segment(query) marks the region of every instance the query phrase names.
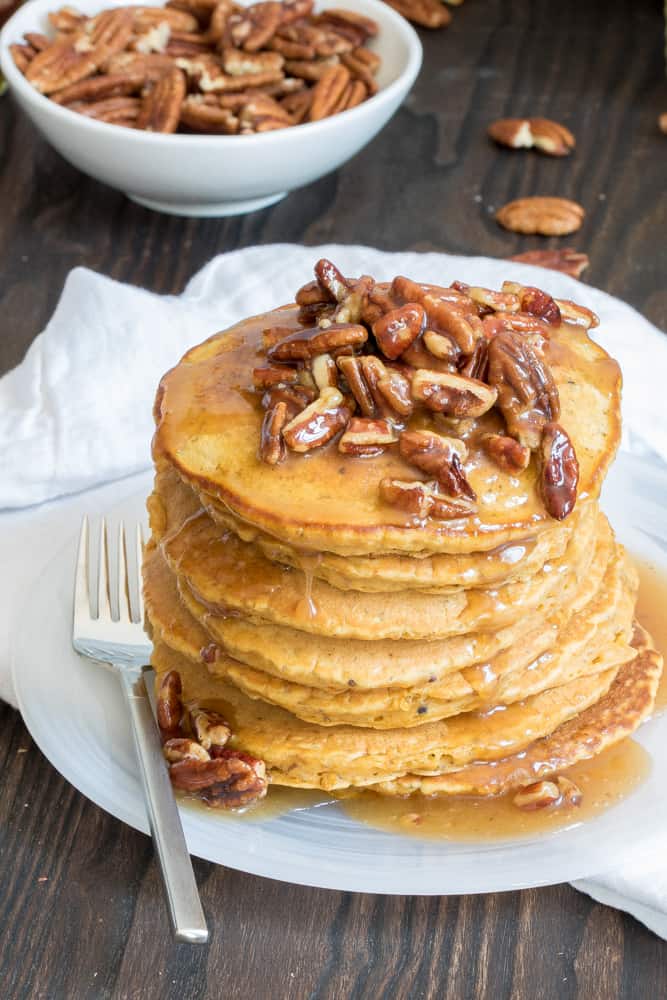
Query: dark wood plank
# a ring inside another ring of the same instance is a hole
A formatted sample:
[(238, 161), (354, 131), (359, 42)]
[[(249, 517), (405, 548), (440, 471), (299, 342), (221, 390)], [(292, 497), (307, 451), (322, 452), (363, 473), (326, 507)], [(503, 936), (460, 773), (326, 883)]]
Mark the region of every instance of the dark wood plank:
[[(664, 184), (665, 139), (656, 130), (657, 115), (666, 108), (660, 5), (652, 0), (563, 0), (556, 6), (548, 0), (468, 0), (445, 33), (423, 34), (425, 67), (408, 101), (381, 135), (345, 167), (267, 210), (239, 220), (188, 220), (156, 215), (78, 173), (45, 144), (8, 98), (0, 101), (0, 234), (4, 263), (0, 287), (0, 372), (17, 363), (53, 311), (68, 271), (79, 264), (160, 292), (177, 292), (212, 255), (242, 246), (279, 241), (368, 243), (383, 247), (503, 256), (559, 241), (517, 237), (498, 228), (492, 212), (509, 198), (535, 193), (573, 196), (587, 208), (582, 232), (564, 242), (590, 253), (589, 282), (630, 301), (662, 328), (667, 328), (667, 197)], [(384, 897), (321, 891), (282, 884), (195, 862), (214, 937), (202, 950), (172, 945), (150, 841), (89, 804), (56, 773), (33, 745), (16, 712), (0, 709), (0, 982), (3, 997), (54, 1000), (232, 997), (236, 1000), (365, 998), (474, 1000), (585, 1000), (667, 996), (667, 946), (627, 916), (596, 904), (567, 886), (478, 897), (430, 898)], [(577, 153), (566, 161), (496, 149), (485, 138), (485, 127), (493, 118), (508, 115), (546, 115), (567, 123), (578, 135)]]

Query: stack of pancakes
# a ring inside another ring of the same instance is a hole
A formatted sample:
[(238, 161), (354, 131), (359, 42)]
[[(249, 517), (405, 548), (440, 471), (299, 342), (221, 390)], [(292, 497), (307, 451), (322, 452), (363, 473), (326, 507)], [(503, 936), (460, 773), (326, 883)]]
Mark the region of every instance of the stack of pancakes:
[[(569, 323), (554, 327), (544, 350), (560, 394), (560, 420), (577, 451), (579, 474), (575, 510), (561, 522), (548, 515), (537, 484), (538, 462), (521, 471), (503, 472), (471, 434), (464, 471), (477, 497), (475, 515), (449, 520), (421, 518), (385, 503), (377, 488), (383, 478), (421, 479), (393, 447), (371, 458), (340, 454), (335, 440), (304, 455), (290, 452), (280, 464), (268, 465), (257, 455), (263, 415), (251, 374), (264, 355), (262, 332), (268, 328), (300, 331), (299, 308), (291, 306), (249, 320), (193, 348), (161, 382), (156, 402), (155, 487), (148, 503), (152, 536), (145, 553), (144, 588), (158, 680), (174, 669), (180, 674), (185, 700), (223, 712), (233, 729), (232, 745), (265, 761), (270, 783), (335, 791), (363, 787), (387, 794), (495, 794), (557, 772), (629, 735), (651, 711), (662, 663), (634, 618), (637, 577), (596, 500), (620, 436), (620, 375), (616, 365), (581, 329)], [(476, 429), (499, 430), (496, 412), (480, 417)]]

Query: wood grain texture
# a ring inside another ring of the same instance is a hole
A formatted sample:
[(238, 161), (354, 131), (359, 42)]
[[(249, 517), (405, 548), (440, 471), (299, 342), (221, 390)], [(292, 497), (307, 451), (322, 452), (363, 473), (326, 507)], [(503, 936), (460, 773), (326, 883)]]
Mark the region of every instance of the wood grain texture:
[[(345, 167), (264, 212), (231, 220), (186, 220), (150, 213), (75, 171), (43, 142), (9, 98), (0, 101), (0, 241), (4, 251), (0, 291), (0, 371), (16, 364), (51, 314), (70, 268), (82, 265), (160, 292), (177, 292), (214, 253), (266, 242), (366, 242), (388, 249), (423, 249), (504, 257), (534, 247), (574, 245), (592, 258), (586, 280), (632, 303), (663, 329), (667, 328), (667, 198), (664, 175), (667, 141), (657, 130), (657, 114), (667, 109), (660, 4), (651, 0), (531, 0), (467, 0), (444, 33), (424, 34), (425, 67), (406, 104), (380, 136)], [(667, 946), (631, 919), (565, 887), (476, 897), (420, 898), (356, 895), (288, 886), (195, 862), (204, 904), (212, 925), (212, 944), (203, 950), (172, 945), (150, 841), (100, 811), (67, 784), (34, 747), (17, 713), (0, 706), (0, 992), (4, 998), (49, 1000), (193, 998), (353, 1000), (462, 1000), (586, 1000), (667, 996)], [(562, 195), (582, 202), (588, 214), (581, 232), (563, 241), (516, 236), (497, 227), (492, 212), (507, 200), (530, 194)], [(484, 137), (487, 123), (504, 115), (545, 115), (567, 124), (578, 137), (576, 156), (561, 160), (497, 149)]]

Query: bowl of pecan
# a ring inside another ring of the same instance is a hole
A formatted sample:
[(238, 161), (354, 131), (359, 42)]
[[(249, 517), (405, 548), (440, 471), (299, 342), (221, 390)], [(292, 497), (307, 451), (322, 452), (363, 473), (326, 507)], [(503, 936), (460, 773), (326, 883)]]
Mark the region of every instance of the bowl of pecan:
[(286, 0), (282, 2), (236, 3), (231, 0), (174, 0), (137, 7), (109, 4), (109, 0), (82, 0), (78, 7), (55, 8), (54, 0), (33, 0), (15, 12), (0, 34), (0, 65), (17, 102), (53, 147), (74, 166), (149, 208), (182, 215), (225, 216), (257, 210), (336, 169), (369, 142), (394, 114), (413, 84), (421, 64), (421, 45), (415, 32), (405, 19), (379, 0), (355, 0), (351, 10), (336, 5), (342, 0)]

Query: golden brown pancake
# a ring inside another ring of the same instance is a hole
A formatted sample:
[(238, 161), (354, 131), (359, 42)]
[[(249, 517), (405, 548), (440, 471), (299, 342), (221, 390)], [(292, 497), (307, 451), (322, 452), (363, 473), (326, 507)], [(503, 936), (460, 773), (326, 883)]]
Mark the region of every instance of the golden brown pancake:
[[(190, 350), (161, 381), (156, 402), (155, 457), (172, 464), (187, 481), (260, 530), (299, 548), (337, 552), (342, 555), (420, 551), (457, 553), (488, 550), (536, 531), (551, 523), (536, 487), (536, 462), (516, 475), (501, 471), (479, 446), (472, 449), (463, 469), (479, 500), (475, 516), (448, 521), (422, 521), (383, 502), (379, 495), (379, 483), (384, 477), (415, 480), (415, 471), (392, 448), (371, 461), (340, 455), (334, 443), (303, 456), (290, 453), (281, 465), (269, 466), (257, 457), (263, 413), (256, 393), (252, 391), (251, 372), (258, 359), (262, 330), (275, 325), (298, 330), (297, 309), (289, 306), (244, 322)], [(580, 467), (578, 494), (581, 499), (597, 496), (620, 437), (620, 372), (615, 362), (581, 330), (569, 324), (553, 330), (545, 352), (561, 396), (561, 422), (574, 444)], [(478, 420), (478, 430), (496, 432), (502, 428), (495, 410)]]

